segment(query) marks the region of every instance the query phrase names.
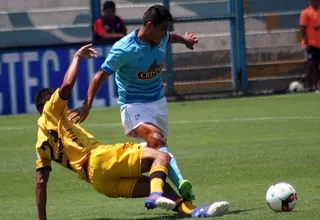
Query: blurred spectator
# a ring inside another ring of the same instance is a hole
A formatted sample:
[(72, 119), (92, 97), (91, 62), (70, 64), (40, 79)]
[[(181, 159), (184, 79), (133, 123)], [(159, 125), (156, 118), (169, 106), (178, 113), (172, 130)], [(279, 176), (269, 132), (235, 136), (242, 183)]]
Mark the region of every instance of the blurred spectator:
[(100, 42), (113, 43), (125, 36), (127, 33), (127, 29), (124, 22), (120, 17), (116, 15), (116, 10), (115, 3), (112, 1), (106, 1), (103, 5), (103, 14), (101, 18), (99, 18), (95, 21), (93, 30), (94, 32), (94, 42)]
[(307, 82), (310, 87), (311, 91), (318, 91), (318, 87), (317, 82), (319, 77), (320, 51), (320, 0), (310, 0), (310, 6), (302, 10), (300, 17), (300, 25), (301, 31), (302, 43), (305, 48), (306, 59), (307, 63)]

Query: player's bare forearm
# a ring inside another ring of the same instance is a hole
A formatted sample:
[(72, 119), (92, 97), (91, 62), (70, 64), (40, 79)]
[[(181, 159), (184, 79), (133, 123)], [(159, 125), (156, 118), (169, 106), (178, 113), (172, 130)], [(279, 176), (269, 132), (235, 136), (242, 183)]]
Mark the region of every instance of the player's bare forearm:
[(78, 69), (80, 61), (83, 58), (88, 59), (97, 57), (97, 51), (91, 48), (92, 44), (89, 44), (82, 47), (75, 53), (72, 61), (64, 77), (64, 79), (59, 91), (61, 97), (67, 99), (70, 95), (76, 81), (78, 73)]
[(105, 73), (103, 69), (100, 68), (98, 72), (97, 72), (89, 86), (87, 96), (84, 102), (84, 105), (89, 109), (91, 108), (93, 101), (97, 93), (105, 81), (109, 76), (109, 74)]
[(59, 92), (61, 97), (67, 99), (70, 95), (76, 81), (78, 73), (78, 69), (81, 58), (85, 58), (89, 59), (92, 58), (97, 57), (97, 52), (91, 48), (92, 44), (89, 44), (82, 47), (75, 53), (72, 61), (64, 77), (64, 79)]
[(182, 36), (174, 33), (170, 33), (171, 35), (171, 42), (172, 44), (176, 43), (185, 44), (187, 43), (187, 40)]
[(69, 97), (74, 86), (75, 82), (77, 78), (78, 72), (78, 68), (80, 61), (80, 56), (77, 54), (75, 54), (73, 59), (64, 77), (64, 79), (59, 91), (61, 96), (66, 99)]
[(38, 170), (36, 174), (36, 202), (38, 214), (38, 220), (45, 220), (47, 219), (46, 214), (46, 208), (47, 194), (46, 187), (47, 189), (47, 184), (49, 177), (50, 170), (48, 168), (44, 168), (39, 170)]
[(308, 46), (308, 41), (306, 27), (304, 26), (300, 26), (300, 33), (301, 37), (304, 41), (306, 46)]
[(191, 33), (186, 32), (184, 36), (181, 36), (177, 34), (173, 33), (171, 33), (171, 43), (177, 43), (184, 44), (187, 48), (192, 50), (194, 49), (194, 45), (198, 43), (198, 38), (197, 40), (196, 36)]

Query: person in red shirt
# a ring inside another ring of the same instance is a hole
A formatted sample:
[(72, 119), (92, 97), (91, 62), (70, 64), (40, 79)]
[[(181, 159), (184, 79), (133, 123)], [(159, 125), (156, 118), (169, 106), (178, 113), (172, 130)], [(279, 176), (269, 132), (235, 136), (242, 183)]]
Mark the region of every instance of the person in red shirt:
[(319, 91), (317, 84), (319, 76), (320, 52), (320, 0), (310, 0), (310, 6), (302, 10), (300, 17), (300, 27), (301, 31), (302, 43), (303, 47), (305, 47), (306, 60), (307, 64), (307, 81), (312, 91)]
[(101, 18), (96, 19), (93, 29), (94, 33), (94, 42), (114, 42), (120, 39), (126, 35), (127, 33), (127, 29), (123, 19), (116, 15), (116, 11), (115, 4), (113, 1), (106, 1), (103, 6), (103, 14)]

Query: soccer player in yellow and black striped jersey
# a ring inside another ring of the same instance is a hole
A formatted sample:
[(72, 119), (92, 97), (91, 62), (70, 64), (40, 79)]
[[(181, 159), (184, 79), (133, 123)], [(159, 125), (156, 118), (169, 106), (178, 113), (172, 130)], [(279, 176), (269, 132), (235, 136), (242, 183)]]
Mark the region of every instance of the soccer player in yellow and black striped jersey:
[[(46, 189), (51, 169), (51, 162), (53, 161), (77, 173), (80, 178), (90, 183), (96, 191), (109, 197), (120, 197), (131, 198), (148, 197), (145, 201), (145, 205), (149, 210), (158, 207), (168, 209), (174, 209), (180, 213), (188, 215), (192, 217), (206, 217), (224, 214), (228, 208), (228, 202), (217, 202), (207, 206), (195, 207), (191, 202), (185, 201), (165, 182), (168, 171), (167, 167), (170, 161), (170, 157), (167, 153), (158, 151), (154, 149), (141, 147), (139, 144), (127, 143), (108, 145), (101, 143), (79, 125), (68, 120), (68, 111), (67, 102), (77, 77), (77, 72), (80, 60), (83, 58), (93, 58), (97, 55), (96, 51), (91, 48), (91, 43), (79, 49), (75, 54), (73, 60), (66, 73), (61, 86), (57, 89), (43, 89), (39, 91), (36, 97), (36, 107), (41, 116), (38, 120), (38, 140), (36, 146), (36, 152), (37, 156), (36, 161), (36, 198), (38, 214), (38, 220), (46, 220), (46, 199), (47, 201)], [(149, 172), (150, 176), (143, 176), (142, 173)]]

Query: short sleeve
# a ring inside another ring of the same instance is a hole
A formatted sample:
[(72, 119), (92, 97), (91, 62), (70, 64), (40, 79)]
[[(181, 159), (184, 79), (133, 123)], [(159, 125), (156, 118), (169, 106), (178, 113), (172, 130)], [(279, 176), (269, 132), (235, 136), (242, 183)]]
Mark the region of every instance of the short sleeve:
[(104, 62), (101, 67), (104, 71), (105, 72), (109, 74), (113, 74), (126, 64), (134, 56), (134, 52), (132, 47), (130, 46), (126, 46), (125, 43), (120, 42), (122, 41), (118, 41), (111, 49), (109, 54)]
[(47, 101), (45, 105), (43, 110), (43, 114), (55, 117), (56, 119), (60, 118), (61, 115), (67, 106), (67, 100), (64, 99), (60, 97), (59, 90), (58, 88), (53, 94), (50, 99), (51, 100)]

